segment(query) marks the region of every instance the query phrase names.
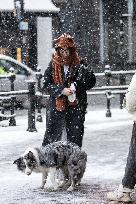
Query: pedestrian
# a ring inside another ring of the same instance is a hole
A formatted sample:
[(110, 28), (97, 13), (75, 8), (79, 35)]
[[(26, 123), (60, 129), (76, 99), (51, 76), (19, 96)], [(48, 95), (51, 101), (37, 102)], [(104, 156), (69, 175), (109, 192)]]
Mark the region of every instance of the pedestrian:
[(71, 142), (76, 143), (80, 148), (82, 145), (84, 130), (84, 126), (85, 116), (87, 105), (87, 95), (86, 91), (95, 86), (96, 80), (95, 76), (92, 70), (81, 62), (81, 61), (76, 50), (76, 46), (73, 38), (68, 34), (65, 33), (55, 40), (55, 53), (54, 53), (47, 69), (45, 69), (43, 90), (47, 90), (50, 96), (48, 106), (48, 112), (49, 112), (47, 120), (46, 129), (42, 145), (44, 146), (50, 143), (61, 140), (62, 133), (64, 128), (65, 128), (67, 136), (67, 140)]
[(128, 91), (126, 95), (126, 108), (128, 112), (134, 116), (134, 120), (132, 132), (131, 143), (130, 141), (129, 152), (127, 157), (127, 161), (125, 169), (125, 174), (122, 180), (122, 182), (117, 190), (113, 192), (109, 192), (107, 195), (107, 198), (112, 201), (125, 202), (132, 202), (131, 193), (135, 186), (136, 182), (136, 121), (135, 123), (136, 116), (135, 118), (136, 110), (136, 74), (134, 74), (134, 75), (129, 86)]

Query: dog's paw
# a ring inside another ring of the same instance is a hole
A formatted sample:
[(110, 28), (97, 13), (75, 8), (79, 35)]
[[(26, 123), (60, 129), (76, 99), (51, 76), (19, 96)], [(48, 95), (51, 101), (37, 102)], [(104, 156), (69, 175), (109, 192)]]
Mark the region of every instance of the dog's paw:
[(44, 189), (44, 186), (42, 185), (37, 188), (41, 189)]
[(68, 192), (72, 192), (74, 189), (74, 187), (70, 186), (67, 190)]
[(60, 188), (59, 187), (57, 184), (53, 186), (53, 190), (56, 191)]
[(58, 187), (48, 187), (45, 189), (49, 192), (53, 192), (58, 190)]
[(65, 187), (67, 182), (66, 181), (62, 181), (64, 182), (60, 183), (58, 187), (60, 188), (64, 188)]
[(81, 186), (80, 182), (76, 184), (77, 187)]
[(46, 185), (45, 187), (47, 191), (57, 191), (59, 188), (60, 187), (56, 184), (52, 185)]
[(69, 188), (67, 187), (71, 185), (71, 181), (69, 180), (64, 180), (59, 186), (59, 188), (63, 188), (66, 187)]

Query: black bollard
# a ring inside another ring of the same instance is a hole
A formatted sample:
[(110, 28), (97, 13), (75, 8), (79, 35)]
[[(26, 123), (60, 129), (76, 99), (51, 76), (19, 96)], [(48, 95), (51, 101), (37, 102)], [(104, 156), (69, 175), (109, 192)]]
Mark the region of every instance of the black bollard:
[[(119, 78), (120, 82), (120, 85), (126, 85), (126, 76), (122, 74), (120, 74)], [(123, 109), (123, 102), (125, 95), (126, 94), (122, 93), (120, 95), (120, 109)]]
[(112, 116), (110, 108), (111, 105), (111, 101), (110, 101), (112, 97), (111, 96), (111, 91), (107, 91), (106, 93), (107, 105), (106, 117), (111, 117)]
[[(110, 85), (110, 81), (112, 74), (111, 75), (110, 65), (105, 65), (105, 72), (106, 82), (106, 86), (109, 86)], [(110, 104), (111, 106), (110, 99), (112, 98), (108, 97), (112, 94), (111, 93), (110, 91), (107, 91), (106, 94), (107, 106), (106, 117), (111, 117)]]
[[(14, 73), (14, 68), (10, 68), (11, 75), (9, 79), (11, 83), (11, 91), (14, 91), (14, 82), (16, 78), (16, 75)], [(15, 97), (12, 96), (11, 99), (11, 108), (10, 106), (11, 111), (11, 115), (14, 115), (14, 109)], [(16, 122), (15, 117), (11, 117), (9, 120), (9, 126), (16, 126)]]
[(105, 65), (105, 71), (104, 71), (106, 79), (106, 86), (109, 86), (110, 85), (110, 81), (112, 74), (111, 75), (110, 65)]
[(35, 96), (36, 98), (35, 93), (35, 86), (36, 82), (32, 81), (28, 81), (28, 88), (29, 92), (28, 97), (29, 101), (28, 116), (28, 127), (27, 131), (32, 132), (37, 131), (35, 125), (35, 109), (36, 101)]
[[(42, 101), (42, 97), (43, 96), (39, 95), (37, 97), (37, 106), (38, 112), (37, 119), (35, 119), (39, 122), (43, 122), (43, 119), (41, 113), (42, 106), (41, 99)], [(39, 67), (37, 67), (36, 77), (37, 79), (37, 89), (40, 94), (41, 92), (41, 78), (42, 80), (41, 68)]]

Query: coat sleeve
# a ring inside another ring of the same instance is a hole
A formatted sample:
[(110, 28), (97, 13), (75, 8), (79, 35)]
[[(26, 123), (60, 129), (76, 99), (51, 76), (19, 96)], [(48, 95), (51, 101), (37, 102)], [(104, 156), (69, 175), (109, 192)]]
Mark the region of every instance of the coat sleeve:
[(63, 92), (64, 86), (62, 85), (56, 84), (53, 82), (52, 73), (52, 62), (50, 62), (49, 65), (45, 71), (44, 75), (43, 86), (42, 90), (45, 91), (46, 91), (52, 96), (56, 98), (57, 97), (62, 95), (62, 90)]
[(90, 67), (85, 67), (84, 65), (80, 65), (80, 67), (79, 67), (77, 76), (76, 80), (78, 85), (81, 86), (86, 90), (88, 90), (94, 87), (96, 83), (96, 79), (95, 75), (93, 71)]
[(86, 90), (88, 90), (94, 87), (96, 83), (96, 78), (94, 73), (93, 70), (86, 70), (85, 77), (84, 75), (83, 82), (85, 86)]
[(131, 114), (136, 114), (136, 74), (134, 74), (130, 83), (128, 90), (126, 94), (126, 107), (127, 111)]

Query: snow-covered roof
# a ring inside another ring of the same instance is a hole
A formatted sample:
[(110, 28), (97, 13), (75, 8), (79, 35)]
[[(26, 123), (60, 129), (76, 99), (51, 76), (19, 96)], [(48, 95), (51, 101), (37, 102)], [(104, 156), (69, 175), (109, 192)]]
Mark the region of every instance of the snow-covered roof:
[(58, 12), (59, 10), (59, 8), (58, 8), (53, 4), (51, 0), (37, 0), (39, 1), (35, 0), (24, 0), (24, 8), (26, 11), (30, 11), (34, 12), (38, 11), (39, 13), (39, 11), (46, 12)]
[(13, 10), (14, 8), (14, 1), (12, 0), (3, 0), (5, 1), (0, 1), (0, 11), (5, 10), (10, 11), (8, 10)]
[[(58, 8), (53, 4), (51, 0), (24, 0), (24, 7), (25, 11), (34, 12), (43, 12), (50, 13), (59, 12), (59, 8)], [(12, 11), (14, 8), (14, 0), (3, 0), (5, 1), (0, 1), (0, 11)]]

